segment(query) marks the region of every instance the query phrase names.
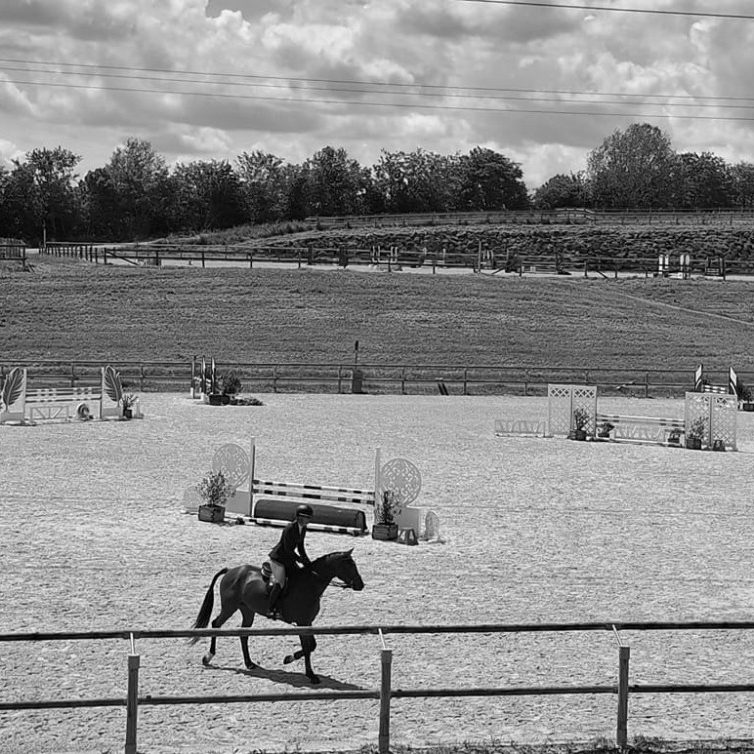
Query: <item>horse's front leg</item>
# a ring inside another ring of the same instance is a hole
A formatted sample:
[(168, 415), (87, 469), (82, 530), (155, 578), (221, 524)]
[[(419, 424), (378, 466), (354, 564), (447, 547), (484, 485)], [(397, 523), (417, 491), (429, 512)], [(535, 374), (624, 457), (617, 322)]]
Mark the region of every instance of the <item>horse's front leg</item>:
[(301, 634), (299, 637), (302, 649), (297, 651), (290, 655), (288, 655), (283, 659), (284, 664), (288, 664), (303, 657), (305, 661), (305, 672), (312, 684), (316, 684), (320, 683), (319, 677), (314, 673), (312, 669), (310, 656), (317, 646), (315, 636), (307, 634)]
[(302, 649), (304, 653), (305, 667), (305, 672), (312, 684), (319, 684), (321, 679), (313, 672), (311, 664), (311, 654), (316, 647), (316, 638), (312, 635), (301, 635), (300, 638)]

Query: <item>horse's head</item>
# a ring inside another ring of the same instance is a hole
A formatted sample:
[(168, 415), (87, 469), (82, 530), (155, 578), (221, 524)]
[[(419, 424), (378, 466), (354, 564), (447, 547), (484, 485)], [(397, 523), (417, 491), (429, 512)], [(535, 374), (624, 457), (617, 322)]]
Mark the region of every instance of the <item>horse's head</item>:
[(319, 571), (323, 573), (326, 571), (330, 578), (336, 578), (343, 582), (349, 588), (359, 591), (364, 590), (364, 583), (359, 573), (356, 565), (352, 557), (353, 548), (347, 551), (331, 553), (317, 560), (325, 561), (326, 565), (324, 569), (315, 561), (315, 570)]

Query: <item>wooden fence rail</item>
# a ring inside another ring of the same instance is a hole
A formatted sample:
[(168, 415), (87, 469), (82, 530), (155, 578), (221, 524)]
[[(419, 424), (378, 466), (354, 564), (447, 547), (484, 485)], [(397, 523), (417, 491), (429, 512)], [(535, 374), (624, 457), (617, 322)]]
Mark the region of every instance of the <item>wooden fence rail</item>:
[(703, 276), (726, 279), (730, 275), (747, 276), (754, 275), (754, 262), (748, 258), (730, 259), (718, 254), (699, 256), (682, 263), (679, 254), (662, 262), (662, 256), (638, 257), (621, 257), (532, 251), (526, 255), (510, 254), (500, 244), (479, 241), (476, 250), (464, 247), (435, 249), (397, 246), (358, 248), (343, 245), (338, 247), (303, 246), (283, 241), (272, 245), (249, 246), (229, 244), (218, 245), (151, 243), (125, 245), (114, 247), (53, 241), (40, 249), (41, 253), (75, 258), (98, 264), (128, 264), (138, 266), (160, 267), (164, 265), (232, 266), (254, 268), (255, 263), (264, 265), (308, 267), (322, 264), (335, 267), (362, 266), (378, 267), (388, 271), (409, 268), (425, 268), (434, 274), (439, 271), (465, 269), (475, 272), (487, 271), (516, 273), (520, 276), (537, 273), (574, 275), (587, 277), (616, 278), (620, 275), (642, 275), (646, 278), (675, 276), (680, 277)]
[[(242, 382), (242, 392), (348, 393), (361, 392), (380, 394), (418, 394), (437, 393), (438, 384), (444, 385), (449, 395), (513, 395), (536, 396), (546, 395), (548, 383), (596, 385), (603, 394), (626, 395), (641, 397), (680, 395), (694, 387), (694, 366), (684, 369), (623, 369), (619, 367), (548, 367), (428, 364), (396, 365), (381, 363), (293, 363), (273, 364), (230, 361), (217, 358), (218, 375), (233, 370)], [(125, 389), (141, 392), (160, 391), (189, 391), (200, 370), (196, 357), (190, 362), (139, 361), (110, 362), (120, 374)], [(12, 367), (22, 367), (28, 369), (29, 387), (77, 387), (97, 383), (101, 361), (53, 361), (21, 359), (0, 361), (0, 385)], [(726, 386), (728, 379), (727, 369), (708, 369), (704, 374), (714, 384)], [(739, 378), (746, 384), (754, 383), (754, 370), (737, 370)], [(360, 389), (354, 390), (355, 378), (358, 374)]]
[[(0, 634), (0, 642), (24, 642), (96, 639), (101, 640), (124, 639), (130, 641), (127, 694), (125, 698), (69, 699), (26, 701), (0, 701), (0, 711), (100, 707), (126, 707), (125, 754), (136, 754), (138, 710), (139, 706), (238, 703), (372, 699), (380, 701), (378, 745), (380, 754), (388, 754), (390, 742), (390, 699), (411, 698), (535, 696), (612, 694), (617, 696), (616, 745), (622, 748), (628, 744), (628, 700), (631, 693), (754, 693), (754, 683), (720, 684), (630, 684), (629, 679), (630, 648), (621, 642), (620, 631), (737, 630), (754, 630), (754, 621), (694, 621), (689, 622), (601, 622), (534, 624), (490, 624), (468, 625), (306, 627), (262, 629), (215, 629), (61, 632)], [(204, 637), (271, 636), (302, 634), (332, 635), (337, 634), (379, 635), (380, 641), (381, 684), (379, 689), (240, 695), (186, 696), (138, 696), (140, 657), (136, 652), (136, 639)], [(385, 637), (390, 634), (431, 634), (558, 632), (583, 632), (588, 631), (612, 631), (618, 644), (618, 665), (617, 682), (613, 685), (568, 685), (562, 686), (393, 689), (391, 681), (392, 651), (386, 647)]]

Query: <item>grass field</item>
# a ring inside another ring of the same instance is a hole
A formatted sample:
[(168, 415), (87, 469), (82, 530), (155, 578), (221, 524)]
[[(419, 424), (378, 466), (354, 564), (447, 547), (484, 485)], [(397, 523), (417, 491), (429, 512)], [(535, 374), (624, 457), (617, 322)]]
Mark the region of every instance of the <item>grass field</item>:
[(189, 360), (193, 354), (214, 354), (219, 361), (294, 362), (349, 362), (358, 339), (362, 361), (387, 364), (410, 363), (593, 367), (693, 370), (700, 361), (710, 370), (726, 371), (731, 364), (741, 371), (754, 370), (754, 283), (712, 280), (540, 278), (495, 275), (425, 275), (347, 270), (198, 269), (105, 267), (54, 258), (33, 258), (33, 272), (0, 272), (0, 362), (10, 364), (19, 359)]

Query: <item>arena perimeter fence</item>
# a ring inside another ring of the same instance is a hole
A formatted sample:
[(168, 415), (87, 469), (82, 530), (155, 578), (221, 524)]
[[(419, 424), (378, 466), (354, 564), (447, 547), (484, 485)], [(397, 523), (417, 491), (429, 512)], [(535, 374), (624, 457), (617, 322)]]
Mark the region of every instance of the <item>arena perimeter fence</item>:
[[(215, 355), (218, 376), (233, 371), (240, 380), (242, 393), (356, 393), (418, 395), (502, 395), (547, 396), (547, 384), (596, 384), (601, 394), (652, 397), (682, 396), (686, 391), (694, 389), (696, 364), (685, 369), (665, 370), (628, 369), (612, 368), (439, 365), (414, 365), (323, 363), (255, 363), (228, 361)], [(199, 356), (190, 361), (176, 362), (148, 361), (108, 361), (119, 373), (125, 390), (145, 392), (190, 392), (193, 379), (201, 372)], [(102, 361), (84, 361), (0, 360), (0, 385), (12, 367), (20, 367), (28, 369), (28, 384), (30, 388), (82, 387), (99, 384)], [(705, 369), (705, 377), (714, 385), (728, 385), (728, 366), (720, 369)], [(754, 384), (754, 372), (737, 370), (739, 378), (746, 384)]]
[(69, 257), (97, 264), (119, 264), (154, 267), (182, 265), (247, 267), (252, 270), (255, 264), (302, 268), (323, 265), (335, 267), (362, 266), (378, 267), (387, 271), (424, 268), (435, 274), (439, 271), (455, 270), (490, 271), (493, 275), (502, 272), (512, 272), (520, 275), (539, 273), (616, 279), (620, 275), (688, 278), (694, 275), (726, 280), (730, 276), (750, 276), (754, 274), (754, 264), (748, 259), (729, 259), (718, 253), (690, 256), (681, 262), (681, 256), (624, 257), (549, 252), (533, 249), (529, 255), (510, 254), (502, 243), (485, 244), (480, 240), (475, 251), (452, 248), (430, 251), (425, 247), (374, 246), (370, 248), (297, 246), (281, 242), (277, 245), (249, 247), (241, 244), (175, 244), (160, 242), (111, 247), (67, 242), (51, 242), (40, 249), (40, 253), (61, 257)]
[[(619, 631), (726, 630), (754, 630), (754, 621), (731, 622), (647, 622), (520, 624), (397, 626), (354, 626), (313, 628), (152, 630), (0, 634), (0, 642), (19, 642), (126, 639), (131, 643), (127, 664), (128, 678), (126, 698), (58, 699), (31, 701), (0, 701), (0, 711), (110, 707), (126, 707), (125, 754), (137, 754), (137, 724), (139, 707), (150, 705), (195, 705), (241, 703), (371, 699), (379, 701), (379, 721), (378, 746), (380, 754), (390, 754), (390, 708), (392, 699), (456, 697), (544, 696), (561, 695), (617, 695), (616, 746), (627, 747), (629, 694), (716, 693), (754, 692), (754, 683), (722, 684), (631, 684), (629, 676), (630, 647), (622, 642)], [(375, 634), (380, 638), (381, 683), (379, 689), (298, 692), (294, 693), (200, 696), (139, 696), (140, 657), (136, 651), (136, 639), (296, 635)], [(610, 631), (615, 635), (618, 651), (617, 683), (609, 685), (579, 685), (401, 689), (392, 686), (392, 650), (386, 646), (385, 636), (389, 634), (514, 633), (547, 632), (584, 632), (588, 631)]]

